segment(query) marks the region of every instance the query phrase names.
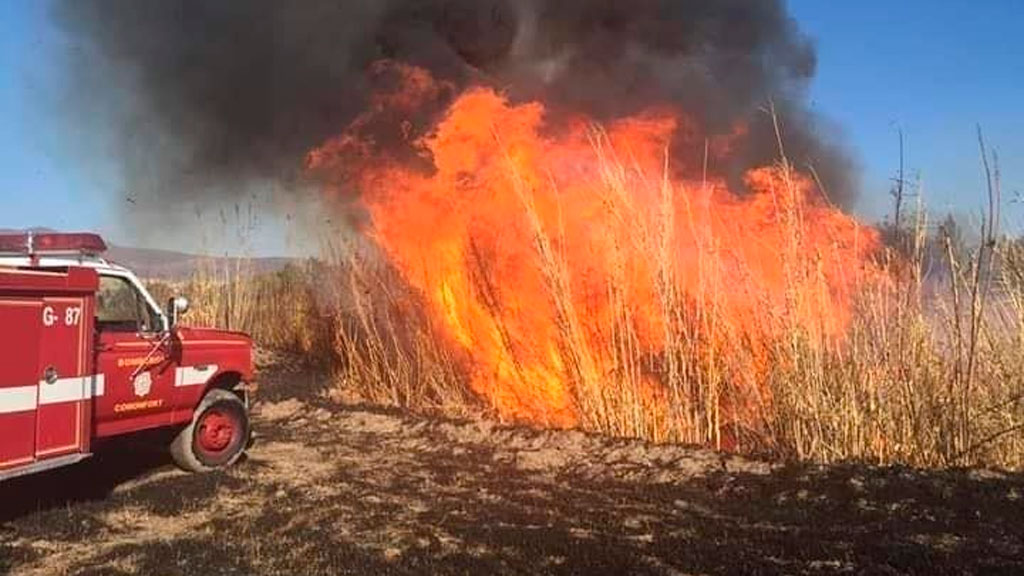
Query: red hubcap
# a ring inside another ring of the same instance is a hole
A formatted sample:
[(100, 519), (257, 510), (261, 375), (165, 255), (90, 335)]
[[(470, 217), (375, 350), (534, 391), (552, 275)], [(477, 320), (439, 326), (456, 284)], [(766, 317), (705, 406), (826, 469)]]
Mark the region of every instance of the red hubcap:
[(235, 429), (235, 423), (229, 415), (215, 409), (211, 409), (204, 414), (199, 423), (198, 439), (200, 447), (204, 450), (210, 452), (219, 452), (225, 450), (231, 443)]

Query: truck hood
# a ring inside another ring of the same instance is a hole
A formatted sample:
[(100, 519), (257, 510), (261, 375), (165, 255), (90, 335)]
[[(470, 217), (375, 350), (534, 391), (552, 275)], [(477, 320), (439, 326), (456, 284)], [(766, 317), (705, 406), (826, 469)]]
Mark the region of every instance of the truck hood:
[(252, 339), (248, 335), (238, 332), (205, 328), (178, 327), (176, 337), (179, 342), (182, 366), (215, 365), (220, 373), (238, 372), (244, 382), (252, 382), (254, 378), (253, 349)]
[(252, 340), (247, 334), (240, 332), (207, 328), (179, 327), (176, 329), (178, 337), (183, 344), (207, 344), (217, 346), (241, 346), (252, 347)]

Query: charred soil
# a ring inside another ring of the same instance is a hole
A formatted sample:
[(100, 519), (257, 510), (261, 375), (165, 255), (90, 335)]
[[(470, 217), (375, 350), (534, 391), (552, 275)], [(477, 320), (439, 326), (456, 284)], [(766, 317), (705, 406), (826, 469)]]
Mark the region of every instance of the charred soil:
[(867, 574), (1024, 573), (1024, 477), (987, 471), (927, 472), (901, 468), (784, 466), (693, 449), (603, 438), (575, 432), (540, 432), (479, 422), (431, 419), (366, 407), (340, 406), (327, 399), (325, 377), (278, 361), (264, 370), (261, 399), (253, 411), (258, 438), (245, 461), (224, 473), (189, 475), (175, 470), (163, 453), (132, 443), (109, 448), (81, 466), (0, 484), (0, 574), (431, 574), (438, 573)]

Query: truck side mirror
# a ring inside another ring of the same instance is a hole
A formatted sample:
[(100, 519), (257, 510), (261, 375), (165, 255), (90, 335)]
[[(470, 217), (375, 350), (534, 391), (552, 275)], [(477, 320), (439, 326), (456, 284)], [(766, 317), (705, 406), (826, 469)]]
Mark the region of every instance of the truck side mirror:
[(167, 306), (167, 315), (169, 323), (169, 328), (174, 328), (177, 324), (180, 316), (184, 315), (189, 310), (189, 302), (187, 298), (181, 296), (177, 296), (169, 299)]

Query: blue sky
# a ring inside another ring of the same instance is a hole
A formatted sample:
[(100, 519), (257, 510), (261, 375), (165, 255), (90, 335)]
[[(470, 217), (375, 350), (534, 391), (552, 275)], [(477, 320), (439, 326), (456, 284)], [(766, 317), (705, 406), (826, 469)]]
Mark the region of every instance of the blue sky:
[(1021, 39), (1024, 23), (1024, 2), (1017, 0), (917, 0), (844, 2), (825, 0), (790, 0), (791, 11), (804, 30), (817, 40), (820, 70), (811, 91), (815, 109), (835, 120), (843, 128), (864, 169), (864, 190), (859, 211), (868, 218), (879, 218), (888, 208), (888, 181), (897, 171), (899, 155), (897, 128), (903, 128), (906, 141), (906, 158), (909, 168), (920, 176), (927, 205), (933, 211), (953, 211), (963, 214), (977, 213), (982, 200), (983, 183), (975, 126), (981, 125), (988, 143), (999, 152), (1007, 201), (1007, 224), (1020, 228), (1022, 213), (1010, 200), (1014, 191), (1024, 191), (1024, 43)]
[(68, 158), (62, 145), (61, 118), (53, 112), (59, 105), (57, 97), (59, 45), (55, 41), (55, 33), (48, 23), (43, 3), (27, 0), (0, 0), (0, 116), (3, 120), (0, 132), (0, 227), (19, 227), (41, 225), (60, 228), (108, 228), (113, 224), (104, 217), (106, 196), (98, 193), (97, 182), (83, 174), (83, 169)]
[[(1011, 201), (1015, 192), (1024, 192), (1024, 91), (1024, 2), (1017, 0), (921, 0), (844, 2), (827, 0), (790, 0), (791, 11), (804, 31), (817, 41), (820, 71), (811, 89), (813, 107), (840, 125), (863, 170), (864, 188), (857, 211), (867, 220), (878, 220), (889, 208), (888, 190), (898, 162), (897, 127), (906, 133), (908, 169), (920, 176), (927, 202), (933, 212), (975, 213), (981, 204), (982, 181), (975, 132), (978, 123), (1001, 158), (1008, 224), (1018, 229), (1024, 224), (1024, 208)], [(0, 221), (0, 228), (41, 225), (69, 229), (97, 229), (116, 240), (124, 239), (111, 204), (120, 198), (107, 192), (122, 188), (113, 160), (78, 160), (66, 143), (68, 126), (60, 113), (60, 37), (47, 18), (45, 3), (32, 0), (0, 0)]]

